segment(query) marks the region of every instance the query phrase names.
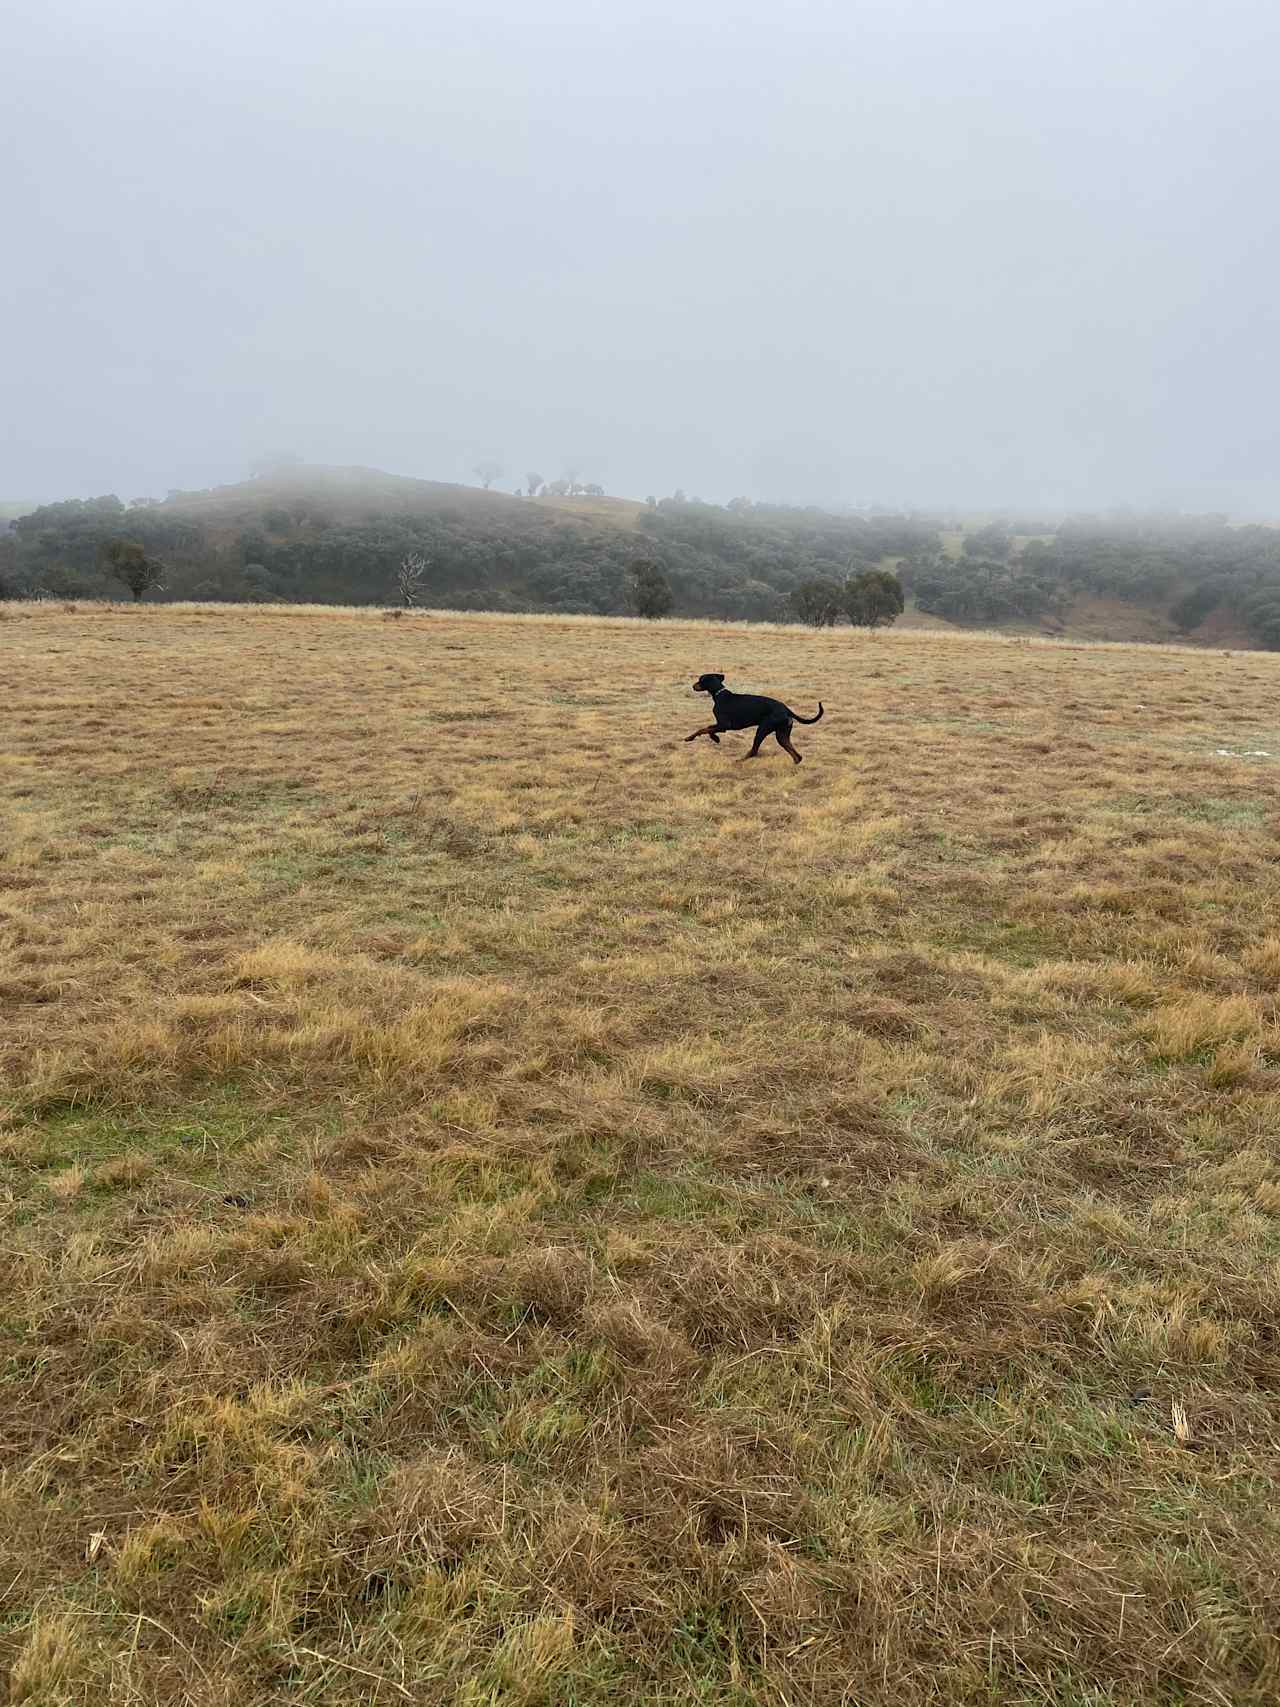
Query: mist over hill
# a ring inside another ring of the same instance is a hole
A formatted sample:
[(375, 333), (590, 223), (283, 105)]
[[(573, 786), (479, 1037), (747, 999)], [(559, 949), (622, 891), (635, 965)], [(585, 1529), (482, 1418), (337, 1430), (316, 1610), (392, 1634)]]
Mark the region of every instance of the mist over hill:
[(1185, 639), (1280, 647), (1280, 529), (1261, 525), (1234, 526), (1225, 515), (1000, 516), (977, 522), (947, 515), (842, 512), (734, 500), (723, 508), (677, 494), (641, 502), (563, 486), (532, 497), (392, 475), (369, 469), (298, 465), (233, 485), (126, 503), (115, 495), (43, 505), (9, 519), (0, 538), (0, 597), (119, 598), (103, 553), (113, 541), (134, 541), (165, 568), (153, 600), (399, 604), (398, 571), (406, 556), (421, 559), (420, 602), (447, 608), (613, 615), (628, 611), (628, 573), (639, 561), (657, 565), (671, 582), (674, 614), (745, 620), (800, 619), (805, 587), (834, 586), (870, 567), (896, 572), (908, 596), (907, 620), (1123, 639)]

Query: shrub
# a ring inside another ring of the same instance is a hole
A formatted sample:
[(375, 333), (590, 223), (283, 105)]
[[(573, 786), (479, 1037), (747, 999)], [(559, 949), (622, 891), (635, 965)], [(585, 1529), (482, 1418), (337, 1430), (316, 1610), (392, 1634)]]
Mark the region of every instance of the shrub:
[(643, 559), (630, 564), (626, 579), (629, 600), (636, 614), (647, 619), (656, 619), (668, 615), (673, 607), (674, 599), (670, 581), (660, 565), (651, 560)]
[(1188, 592), (1171, 607), (1170, 617), (1174, 624), (1181, 632), (1186, 633), (1197, 627), (1220, 602), (1220, 592), (1206, 582)]
[(834, 626), (843, 610), (844, 590), (835, 580), (818, 577), (805, 581), (788, 595), (787, 606), (794, 619), (817, 628)]
[(892, 624), (904, 609), (904, 592), (899, 578), (890, 571), (868, 570), (847, 578), (844, 588), (844, 609), (853, 626), (873, 628)]

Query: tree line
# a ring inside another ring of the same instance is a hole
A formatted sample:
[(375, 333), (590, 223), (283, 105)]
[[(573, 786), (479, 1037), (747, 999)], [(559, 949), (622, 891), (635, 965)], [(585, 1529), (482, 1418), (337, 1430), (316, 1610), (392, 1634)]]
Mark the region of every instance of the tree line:
[[(677, 494), (647, 503), (634, 528), (592, 515), (442, 486), (402, 497), (392, 485), (331, 491), (299, 479), (277, 490), (249, 485), (126, 505), (115, 495), (42, 506), (0, 527), (0, 597), (118, 597), (123, 587), (131, 598), (402, 604), (401, 567), (414, 559), (414, 602), (461, 608), (606, 614), (637, 610), (728, 618), (870, 625), (891, 621), (905, 604), (960, 624), (1053, 623), (1083, 593), (1156, 608), (1187, 635), (1216, 613), (1225, 613), (1259, 645), (1280, 648), (1280, 529), (1231, 525), (1225, 517), (1116, 516), (1072, 518), (1033, 535), (1016, 530), (1036, 523), (994, 522), (958, 536), (938, 516), (846, 513), (737, 500), (719, 507)], [(529, 477), (529, 490), (548, 496), (558, 485)]]

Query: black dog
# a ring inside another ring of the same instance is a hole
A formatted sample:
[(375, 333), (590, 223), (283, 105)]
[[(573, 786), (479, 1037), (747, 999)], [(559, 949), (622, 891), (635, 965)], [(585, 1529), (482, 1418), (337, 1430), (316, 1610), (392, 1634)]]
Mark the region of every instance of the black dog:
[(695, 691), (708, 693), (712, 696), (716, 714), (716, 722), (684, 738), (690, 742), (705, 734), (718, 745), (720, 733), (757, 726), (753, 745), (744, 758), (757, 757), (762, 741), (771, 734), (798, 765), (803, 759), (790, 742), (793, 723), (812, 724), (822, 719), (824, 707), (820, 701), (815, 718), (799, 717), (781, 701), (766, 696), (737, 694), (725, 689), (723, 674), (707, 673), (699, 677), (693, 684)]

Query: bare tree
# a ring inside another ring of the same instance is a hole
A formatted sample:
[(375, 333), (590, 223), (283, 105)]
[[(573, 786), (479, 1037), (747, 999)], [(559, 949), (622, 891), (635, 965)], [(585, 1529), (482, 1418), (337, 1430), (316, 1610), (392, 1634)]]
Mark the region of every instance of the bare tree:
[(480, 480), (483, 487), (488, 490), (492, 484), (504, 471), (503, 464), (495, 459), (482, 459), (474, 467), (474, 472)]
[(526, 475), (528, 496), (532, 498), (537, 496), (544, 483), (544, 478), (540, 473), (531, 472)]
[(401, 561), (397, 574), (397, 583), (403, 608), (413, 608), (419, 603), (422, 581), (428, 566), (427, 560), (421, 553), (409, 553)]

